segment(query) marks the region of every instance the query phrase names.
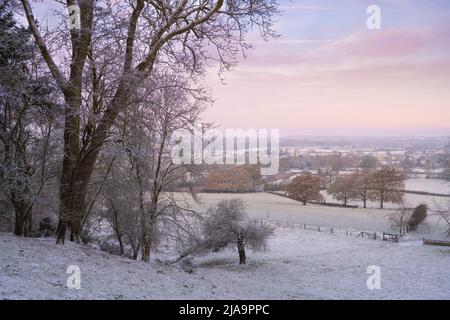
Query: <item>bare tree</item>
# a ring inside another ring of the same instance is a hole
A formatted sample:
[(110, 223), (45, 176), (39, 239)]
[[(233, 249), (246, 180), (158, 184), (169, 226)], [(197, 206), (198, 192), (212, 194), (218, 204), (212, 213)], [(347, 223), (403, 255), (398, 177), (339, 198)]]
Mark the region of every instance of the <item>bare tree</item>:
[[(96, 183), (92, 186), (93, 194), (89, 203), (89, 207), (85, 208), (86, 212), (82, 236), (83, 242), (87, 236), (93, 240), (99, 240), (99, 236), (95, 234), (89, 235), (92, 232), (89, 227), (94, 223), (100, 221), (107, 222), (118, 242), (121, 255), (128, 255), (125, 246), (131, 246), (131, 253), (129, 256), (133, 259), (137, 259), (140, 248), (139, 238), (140, 228), (140, 216), (139, 207), (138, 188), (135, 183), (133, 175), (130, 173), (131, 169), (128, 163), (129, 159), (121, 144), (117, 142), (107, 144), (102, 152), (101, 158), (102, 162), (96, 169), (94, 176), (98, 178)], [(110, 230), (102, 230), (103, 235)]]
[(194, 232), (195, 220), (198, 214), (189, 208), (172, 193), (177, 188), (190, 189), (190, 196), (196, 198), (192, 184), (196, 178), (196, 172), (189, 165), (175, 165), (171, 158), (172, 136), (176, 129), (191, 129), (198, 119), (208, 100), (202, 88), (191, 87), (189, 81), (178, 76), (166, 74), (155, 83), (150, 84), (141, 92), (142, 96), (134, 105), (119, 116), (113, 133), (115, 138), (106, 147), (103, 152), (106, 158), (115, 159), (108, 183), (101, 193), (101, 197), (106, 201), (108, 209), (108, 219), (112, 225), (118, 239), (126, 237), (133, 250), (133, 258), (140, 250), (143, 261), (149, 261), (151, 251), (162, 238), (165, 245), (171, 244), (181, 247), (181, 242)]
[(216, 207), (213, 207), (208, 210), (204, 225), (204, 230), (205, 244), (207, 248), (211, 248), (216, 251), (226, 247), (230, 244), (236, 245), (238, 250), (240, 264), (246, 264), (246, 248), (248, 247), (254, 250), (259, 250), (265, 247), (267, 239), (271, 235), (272, 231), (270, 227), (254, 222), (248, 222), (244, 204), (241, 199), (237, 199), (223, 200), (218, 203)]
[(320, 188), (323, 189), (328, 189), (329, 187), (333, 181), (336, 175), (329, 170), (325, 169), (318, 169), (317, 175), (318, 175), (320, 183)]
[[(110, 225), (119, 243), (120, 251), (120, 255), (126, 255), (124, 246), (128, 243), (132, 249), (131, 259), (137, 259), (139, 251), (139, 223), (140, 219), (138, 207), (136, 204), (138, 199), (136, 199), (134, 186), (132, 180), (129, 176), (129, 171), (120, 164), (111, 168), (110, 176), (102, 190), (100, 204), (102, 208), (102, 215)], [(117, 155), (113, 155), (117, 161)]]
[(407, 203), (404, 201), (402, 201), (398, 208), (397, 207), (389, 217), (389, 221), (391, 222), (391, 227), (394, 229), (398, 229), (400, 233), (404, 233), (405, 228), (406, 229), (410, 222), (412, 214), (412, 208), (407, 206)]
[(402, 174), (394, 167), (384, 166), (374, 172), (371, 176), (371, 184), (369, 198), (380, 202), (380, 209), (383, 209), (386, 202), (397, 203), (401, 203), (404, 193), (404, 178)]
[(336, 200), (343, 201), (343, 205), (346, 206), (349, 200), (355, 198), (355, 188), (356, 176), (352, 174), (348, 175), (341, 175), (336, 177), (334, 181), (330, 186), (327, 192), (332, 195)]
[[(57, 243), (64, 243), (66, 228), (70, 227), (78, 239), (89, 181), (100, 152), (118, 115), (131, 105), (135, 96), (147, 79), (153, 77), (154, 70), (171, 68), (179, 72), (183, 70), (200, 75), (208, 58), (218, 61), (222, 70), (234, 67), (236, 54), (249, 47), (244, 36), (252, 26), (256, 26), (264, 39), (274, 35), (272, 16), (277, 13), (277, 3), (273, 0), (247, 1), (197, 1), (191, 0), (149, 1), (141, 0), (117, 2), (86, 0), (82, 1), (68, 0), (66, 6), (79, 5), (81, 28), (65, 29), (65, 6), (58, 7), (62, 22), (44, 35), (28, 0), (21, 0), (23, 9), (36, 43), (65, 100), (64, 154), (60, 188), (60, 217)], [(55, 48), (49, 47), (46, 36), (60, 45)]]
[(448, 200), (444, 205), (436, 203), (435, 204), (436, 209), (433, 210), (429, 210), (432, 212), (431, 215), (439, 216), (447, 225), (447, 229), (446, 234), (447, 237), (450, 237), (450, 200)]
[(323, 199), (320, 193), (320, 184), (319, 177), (313, 175), (309, 173), (304, 173), (299, 176), (293, 179), (286, 187), (286, 192), (289, 197), (295, 200), (300, 201), (305, 205), (306, 205), (308, 201), (315, 200), (319, 201)]
[(367, 170), (363, 170), (365, 171), (359, 171), (354, 173), (354, 187), (353, 194), (354, 198), (362, 201), (363, 203), (363, 207), (367, 209), (367, 201), (369, 198), (370, 190), (372, 181), (371, 176), (371, 172)]

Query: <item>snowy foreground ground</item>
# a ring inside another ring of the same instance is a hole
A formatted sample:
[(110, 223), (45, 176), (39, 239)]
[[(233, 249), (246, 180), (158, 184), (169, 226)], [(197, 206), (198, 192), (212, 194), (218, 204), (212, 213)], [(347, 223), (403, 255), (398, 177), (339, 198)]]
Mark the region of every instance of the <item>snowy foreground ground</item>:
[[(64, 246), (56, 246), (53, 239), (28, 239), (0, 233), (0, 299), (450, 299), (450, 248), (429, 246), (423, 246), (420, 241), (406, 241), (398, 244), (289, 228), (278, 228), (270, 241), (266, 252), (254, 254), (249, 252), (248, 265), (238, 266), (236, 252), (228, 252), (196, 258), (197, 270), (191, 274), (186, 273), (178, 266), (167, 266), (154, 260), (148, 264), (104, 253), (82, 246), (68, 243)], [(68, 265), (78, 265), (81, 270), (81, 290), (66, 289), (67, 270)], [(366, 283), (368, 277), (367, 268), (371, 265), (381, 266), (381, 290), (368, 290)]]

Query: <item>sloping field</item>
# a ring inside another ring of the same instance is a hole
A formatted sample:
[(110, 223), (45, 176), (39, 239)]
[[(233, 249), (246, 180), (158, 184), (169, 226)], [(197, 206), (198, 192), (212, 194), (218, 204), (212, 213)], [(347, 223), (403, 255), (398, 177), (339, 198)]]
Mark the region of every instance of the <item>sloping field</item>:
[[(193, 260), (199, 268), (192, 274), (185, 273), (177, 266), (169, 266), (155, 262), (145, 263), (107, 254), (69, 242), (64, 246), (54, 245), (54, 239), (40, 239), (20, 238), (0, 232), (0, 299), (450, 299), (450, 279), (447, 272), (450, 261), (450, 249), (424, 245), (417, 242), (399, 244), (353, 238), (297, 229), (278, 228), (269, 243), (267, 251), (256, 254), (248, 253), (248, 265), (238, 266), (236, 252), (232, 251), (200, 257)], [(67, 289), (66, 282), (69, 276), (66, 272), (69, 265), (77, 265), (81, 272), (81, 290)], [(368, 278), (367, 268), (372, 265), (380, 267), (381, 289), (368, 290), (366, 283)]]

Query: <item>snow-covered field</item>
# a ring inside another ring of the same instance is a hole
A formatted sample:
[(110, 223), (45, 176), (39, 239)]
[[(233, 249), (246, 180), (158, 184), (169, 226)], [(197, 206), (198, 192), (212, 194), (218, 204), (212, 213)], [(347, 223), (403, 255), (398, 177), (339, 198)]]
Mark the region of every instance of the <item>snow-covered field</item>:
[(245, 202), (248, 214), (250, 218), (263, 219), (268, 219), (283, 222), (290, 221), (288, 222), (313, 225), (346, 229), (347, 228), (375, 230), (381, 231), (390, 229), (387, 219), (388, 211), (355, 209), (331, 207), (326, 207), (319, 205), (310, 205), (304, 206), (299, 202), (279, 196), (267, 193), (227, 194), (208, 193), (206, 194), (198, 194), (202, 204), (198, 205), (192, 204), (196, 209), (200, 208), (204, 209), (214, 204), (223, 199), (240, 198)]
[[(450, 278), (448, 272), (450, 264), (450, 248), (426, 246), (417, 241), (405, 242), (399, 244), (286, 228), (278, 228), (270, 241), (267, 251), (260, 253), (249, 253), (247, 266), (238, 266), (236, 252), (228, 252), (196, 258), (197, 270), (191, 274), (186, 273), (177, 266), (169, 266), (153, 261), (149, 264), (103, 253), (86, 247), (69, 243), (64, 246), (56, 246), (53, 239), (40, 239), (20, 238), (0, 232), (0, 299), (450, 299)], [(69, 290), (66, 286), (67, 276), (66, 271), (69, 265), (79, 265), (81, 272), (81, 290)], [(368, 290), (366, 283), (368, 277), (367, 268), (372, 265), (381, 267), (381, 289)]]
[[(267, 193), (248, 193), (244, 194), (220, 193), (206, 193), (198, 195), (201, 202), (200, 204), (192, 203), (186, 195), (177, 195), (180, 199), (185, 198), (187, 203), (197, 210), (203, 210), (223, 199), (240, 198), (244, 201), (247, 207), (247, 211), (250, 218), (261, 219), (268, 219), (285, 223), (287, 222), (292, 223), (305, 224), (330, 228), (340, 229), (371, 230), (369, 231), (387, 232), (392, 231), (388, 218), (393, 210), (381, 210), (377, 209), (377, 204), (373, 203), (368, 209), (358, 208), (353, 209), (349, 208), (331, 207), (309, 204), (305, 206), (298, 202), (287, 198)], [(444, 225), (441, 220), (434, 217), (428, 217), (422, 231), (427, 234), (442, 234)], [(411, 206), (421, 204), (424, 197), (427, 203), (433, 204), (433, 197), (411, 194), (411, 198), (417, 199), (414, 201), (408, 201)], [(328, 201), (335, 202), (330, 195)]]
[(421, 191), (440, 194), (446, 194), (450, 195), (450, 182), (440, 179), (413, 178), (415, 179), (407, 179), (405, 182), (405, 189), (413, 191)]

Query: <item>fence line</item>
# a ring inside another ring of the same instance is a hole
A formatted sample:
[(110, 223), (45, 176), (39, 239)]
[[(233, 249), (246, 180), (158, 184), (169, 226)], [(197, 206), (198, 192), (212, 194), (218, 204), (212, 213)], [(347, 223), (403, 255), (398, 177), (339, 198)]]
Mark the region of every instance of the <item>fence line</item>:
[(294, 228), (306, 230), (326, 233), (333, 234), (340, 234), (344, 235), (348, 237), (355, 236), (355, 238), (366, 238), (376, 240), (393, 241), (397, 239), (408, 232), (408, 228), (403, 228), (399, 235), (394, 235), (389, 233), (383, 232), (372, 231), (362, 230), (358, 230), (351, 228), (344, 229), (339, 229), (328, 227), (310, 225), (303, 223), (295, 223), (287, 221), (274, 220), (268, 219), (251, 219), (251, 220), (260, 222), (263, 225), (278, 227)]

